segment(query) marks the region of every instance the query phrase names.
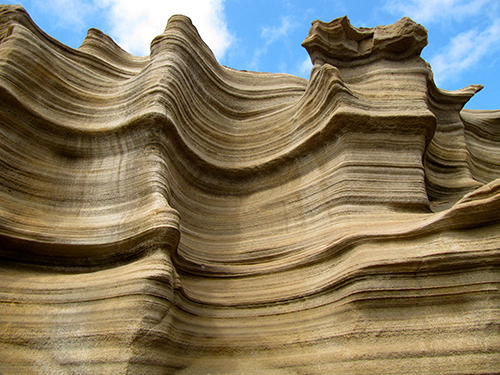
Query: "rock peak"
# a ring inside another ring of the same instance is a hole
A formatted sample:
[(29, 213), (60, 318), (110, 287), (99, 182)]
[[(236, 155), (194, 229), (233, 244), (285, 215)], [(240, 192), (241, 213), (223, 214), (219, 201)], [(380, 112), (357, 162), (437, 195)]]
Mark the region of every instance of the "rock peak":
[(352, 26), (346, 15), (330, 22), (314, 21), (308, 35), (301, 45), (306, 48), (314, 65), (328, 63), (341, 66), (356, 63), (368, 63), (376, 59), (402, 60), (418, 56), (427, 43), (427, 32), (424, 27), (405, 17), (391, 25), (372, 28), (356, 27)]

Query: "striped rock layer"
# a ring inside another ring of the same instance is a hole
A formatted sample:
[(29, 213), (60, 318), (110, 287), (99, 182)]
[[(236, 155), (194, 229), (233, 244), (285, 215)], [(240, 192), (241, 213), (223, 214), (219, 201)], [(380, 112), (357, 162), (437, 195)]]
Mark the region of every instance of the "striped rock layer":
[(500, 112), (461, 110), (480, 85), (449, 93), (436, 87), (429, 66), (419, 56), (427, 41), (426, 29), (405, 18), (390, 26), (354, 28), (345, 17), (326, 23), (316, 21), (304, 43), (314, 64), (309, 81), (289, 75), (237, 71), (220, 66), (187, 17), (172, 16), (163, 34), (153, 40), (149, 57), (135, 57), (120, 49), (108, 36), (92, 28), (80, 48), (72, 49), (44, 34), (19, 6), (0, 7), (0, 371), (4, 374), (30, 373), (229, 374), (338, 374), (498, 373), (500, 366)]

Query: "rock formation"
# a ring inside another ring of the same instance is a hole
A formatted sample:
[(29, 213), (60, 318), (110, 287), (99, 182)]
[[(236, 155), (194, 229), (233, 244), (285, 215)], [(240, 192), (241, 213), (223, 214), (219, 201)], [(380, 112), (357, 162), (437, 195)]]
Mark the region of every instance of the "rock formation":
[(163, 34), (152, 40), (150, 57), (135, 57), (120, 49), (111, 38), (92, 28), (79, 49), (68, 48), (40, 30), (20, 6), (0, 7), (0, 371), (4, 374), (30, 373), (231, 374), (281, 374), (498, 373), (500, 366), (500, 271), (500, 112), (462, 110), (479, 85), (448, 93), (435, 86), (430, 68), (419, 54), (427, 42), (426, 30), (406, 17), (391, 26), (355, 29), (344, 16), (327, 24), (316, 20), (304, 44), (314, 63), (309, 81), (289, 75), (236, 71), (219, 65), (187, 17), (172, 16)]

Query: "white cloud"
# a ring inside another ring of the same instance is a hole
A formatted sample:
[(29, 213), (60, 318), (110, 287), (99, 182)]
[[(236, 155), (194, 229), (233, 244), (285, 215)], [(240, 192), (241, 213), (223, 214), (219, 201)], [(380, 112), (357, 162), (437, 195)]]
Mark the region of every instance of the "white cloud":
[(485, 30), (481, 33), (476, 29), (462, 33), (453, 38), (451, 42), (442, 52), (430, 59), (430, 61), (436, 82), (452, 81), (455, 78), (463, 71), (471, 68), (483, 58), (488, 55), (496, 53), (500, 50), (500, 20), (496, 20)]
[(85, 27), (85, 17), (89, 15), (93, 9), (92, 5), (78, 0), (54, 0), (44, 5), (49, 8), (53, 11), (57, 10), (59, 14), (63, 15), (65, 23), (69, 23), (80, 28)]
[(312, 61), (311, 63), (311, 58), (308, 56), (299, 66), (298, 71), (298, 75), (305, 78), (309, 78), (310, 73), (313, 66)]
[(385, 6), (386, 9), (395, 14), (408, 16), (417, 22), (424, 24), (439, 21), (445, 19), (454, 19), (459, 20), (472, 15), (482, 15), (484, 11), (485, 5), (493, 4), (498, 0), (410, 0), (406, 1), (394, 0), (387, 0)]
[(167, 1), (163, 0), (94, 0), (105, 12), (109, 12), (106, 17), (109, 21), (111, 28), (110, 34), (121, 47), (132, 53), (140, 55), (148, 55), (151, 41), (156, 36), (162, 33), (170, 16), (177, 14), (182, 14), (190, 17), (203, 39), (210, 47), (218, 59), (221, 59), (233, 40), (233, 36), (228, 32), (224, 11), (223, 0), (184, 0), (180, 1), (174, 0)]
[(292, 23), (290, 17), (283, 17), (279, 26), (269, 27), (262, 27), (261, 37), (265, 39), (267, 45), (274, 43), (277, 40), (282, 37), (286, 37), (288, 34), (296, 25)]
[(42, 1), (26, 0), (5, 0), (3, 1), (9, 4), (19, 4), (24, 7), (29, 11), (31, 16), (38, 13), (41, 17), (50, 18), (53, 24), (57, 25), (57, 27), (63, 29), (82, 30), (86, 31), (86, 22), (95, 10), (95, 7), (91, 0), (53, 0), (41, 2)]
[(435, 80), (439, 84), (456, 81), (460, 78), (461, 73), (468, 70), (472, 70), (484, 63), (484, 58), (500, 51), (500, 28), (499, 5), (498, 0), (409, 0), (405, 1), (391, 0), (386, 0), (385, 9), (400, 16), (406, 15), (420, 23), (432, 25), (438, 25), (441, 30), (452, 32), (458, 28), (463, 31), (451, 39), (448, 44), (429, 59), (434, 73)]
[(255, 71), (259, 69), (259, 65), (262, 54), (263, 56), (267, 51), (267, 47), (262, 47), (264, 48), (258, 48), (253, 51), (252, 58), (248, 64), (248, 65), (247, 69)]
[[(261, 58), (267, 54), (270, 46), (272, 44), (279, 40), (285, 40), (289, 33), (298, 26), (297, 23), (292, 22), (291, 17), (286, 16), (281, 18), (281, 22), (279, 25), (271, 27), (262, 27), (261, 36), (264, 40), (265, 43), (257, 48), (253, 52), (253, 57), (248, 65), (248, 69), (253, 70), (258, 70), (260, 64)], [(281, 66), (281, 71), (285, 70), (284, 67), (285, 66), (283, 62), (280, 62)]]

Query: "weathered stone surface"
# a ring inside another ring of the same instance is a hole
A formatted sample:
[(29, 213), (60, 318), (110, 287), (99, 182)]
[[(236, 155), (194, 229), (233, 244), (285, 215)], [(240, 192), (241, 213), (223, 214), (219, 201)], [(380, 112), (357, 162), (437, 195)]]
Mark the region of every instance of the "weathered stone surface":
[(92, 28), (80, 49), (72, 50), (41, 32), (20, 6), (1, 6), (0, 11), (0, 244), (0, 372), (5, 373), (275, 373), (279, 374), (334, 373), (497, 373), (500, 367), (499, 304), (500, 216), (500, 112), (461, 110), (479, 85), (451, 93), (435, 87), (430, 69), (418, 55), (427, 42), (425, 29), (406, 18), (391, 26), (357, 30), (344, 17), (326, 24), (316, 21), (304, 43), (315, 63), (309, 81), (289, 75), (235, 71), (219, 65), (187, 17), (172, 16), (164, 33), (153, 40), (149, 57), (137, 58), (121, 50), (109, 37)]

